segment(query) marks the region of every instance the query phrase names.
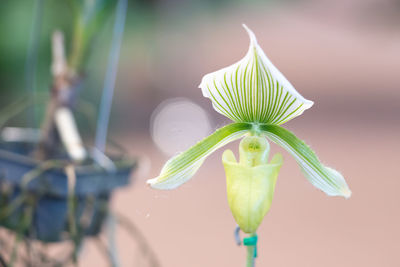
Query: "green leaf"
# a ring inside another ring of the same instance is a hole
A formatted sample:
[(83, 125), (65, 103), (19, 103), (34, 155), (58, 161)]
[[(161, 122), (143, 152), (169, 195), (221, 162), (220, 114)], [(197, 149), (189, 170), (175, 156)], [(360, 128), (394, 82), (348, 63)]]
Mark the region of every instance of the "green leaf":
[(241, 137), (252, 129), (252, 125), (248, 123), (232, 123), (217, 130), (212, 134), (199, 142), (184, 152), (168, 160), (162, 169), (160, 175), (153, 179), (147, 181), (153, 188), (160, 189), (173, 189), (183, 184), (191, 178), (202, 164), (206, 158), (206, 157), (219, 148)]
[(203, 95), (211, 100), (214, 108), (218, 112), (236, 122), (253, 122), (273, 124), (281, 124), (303, 113), (303, 111), (311, 107), (314, 103), (306, 99), (300, 95), (290, 83), (272, 63), (267, 57), (259, 45), (253, 32), (244, 25), (249, 35), (250, 39), (250, 46), (246, 55), (238, 62), (230, 66), (204, 76), (200, 85)]
[(315, 154), (303, 141), (299, 139), (291, 132), (279, 126), (266, 124), (260, 124), (259, 128), (269, 139), (281, 146), (293, 155), (306, 177), (314, 186), (331, 196), (342, 196), (348, 199), (351, 195), (351, 192), (345, 180), (341, 174), (335, 170), (321, 164), (321, 163)]

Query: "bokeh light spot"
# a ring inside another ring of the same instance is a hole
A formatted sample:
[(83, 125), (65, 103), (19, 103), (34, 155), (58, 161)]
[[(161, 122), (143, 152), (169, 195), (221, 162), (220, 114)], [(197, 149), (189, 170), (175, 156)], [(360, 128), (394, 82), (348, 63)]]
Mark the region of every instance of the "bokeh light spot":
[(169, 99), (163, 102), (156, 108), (151, 117), (151, 135), (154, 142), (162, 152), (169, 156), (176, 154), (190, 147), (210, 133), (210, 122), (206, 112), (201, 107), (186, 99), (182, 98), (175, 98), (173, 99)]

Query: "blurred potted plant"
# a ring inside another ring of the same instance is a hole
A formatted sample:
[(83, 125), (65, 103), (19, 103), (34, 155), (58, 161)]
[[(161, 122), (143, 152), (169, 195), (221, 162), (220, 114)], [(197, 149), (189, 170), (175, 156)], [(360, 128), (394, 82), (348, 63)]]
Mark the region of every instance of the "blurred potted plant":
[[(0, 225), (8, 228), (17, 233), (17, 241), (24, 237), (47, 242), (55, 242), (67, 239), (73, 240), (75, 245), (75, 254), (82, 239), (88, 235), (97, 235), (106, 216), (109, 200), (115, 188), (128, 185), (131, 171), (135, 168), (137, 162), (120, 149), (114, 149), (113, 152), (105, 153), (107, 130), (119, 52), (123, 31), (128, 0), (119, 0), (116, 6), (114, 30), (111, 50), (97, 125), (95, 146), (91, 147), (83, 143), (75, 121), (75, 115), (78, 99), (78, 91), (86, 74), (83, 70), (84, 60), (91, 45), (96, 32), (113, 9), (113, 1), (101, 0), (71, 0), (70, 2), (75, 13), (72, 44), (69, 56), (66, 57), (63, 33), (56, 30), (52, 37), (52, 65), (51, 70), (53, 79), (44, 120), (40, 129), (4, 127), (11, 118), (30, 106), (39, 104), (38, 99), (31, 94), (24, 99), (11, 105), (0, 113), (0, 128), (2, 132), (0, 143)], [(10, 266), (16, 257), (14, 252), (10, 259)]]

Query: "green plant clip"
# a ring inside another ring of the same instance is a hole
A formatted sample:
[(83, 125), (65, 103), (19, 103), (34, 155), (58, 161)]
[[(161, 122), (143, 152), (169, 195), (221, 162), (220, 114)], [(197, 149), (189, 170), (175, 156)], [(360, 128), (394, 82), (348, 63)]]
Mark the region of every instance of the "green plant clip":
[(253, 257), (253, 258), (257, 258), (257, 245), (258, 237), (255, 233), (255, 235), (248, 237), (244, 238), (243, 241), (243, 245), (246, 246), (255, 246)]

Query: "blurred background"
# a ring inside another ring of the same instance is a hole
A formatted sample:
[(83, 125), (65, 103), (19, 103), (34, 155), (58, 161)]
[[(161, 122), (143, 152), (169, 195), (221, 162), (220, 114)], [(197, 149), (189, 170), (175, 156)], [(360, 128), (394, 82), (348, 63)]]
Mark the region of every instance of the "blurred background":
[[(116, 194), (112, 204), (114, 209), (132, 219), (139, 226), (164, 267), (194, 266), (244, 266), (245, 248), (236, 246), (233, 236), (235, 225), (226, 200), (224, 171), (221, 162), (221, 150), (213, 154), (190, 182), (174, 191), (158, 191), (150, 189), (145, 183), (147, 179), (156, 177), (167, 159), (229, 121), (212, 109), (210, 100), (203, 98), (198, 86), (203, 75), (229, 65), (241, 59), (247, 51), (249, 40), (241, 24), (246, 23), (255, 33), (266, 54), (303, 96), (315, 102), (314, 106), (299, 117), (285, 125), (314, 149), (322, 161), (342, 172), (353, 192), (349, 200), (328, 197), (311, 186), (303, 176), (292, 157), (273, 144), (272, 149), (283, 153), (285, 161), (278, 180), (272, 208), (259, 229), (259, 255), (256, 266), (400, 266), (400, 211), (400, 176), (398, 171), (400, 142), (400, 0), (349, 0), (345, 1), (311, 0), (262, 1), (220, 0), (137, 0), (130, 1), (120, 58), (108, 136), (128, 149), (131, 154), (139, 159), (139, 169), (132, 175), (132, 184)], [(71, 32), (71, 11), (66, 1), (44, 0), (39, 36), (37, 67), (33, 80), (27, 81), (25, 67), (33, 19), (34, 1), (1, 0), (0, 9), (0, 104), (4, 106), (24, 95), (30, 84), (39, 92), (47, 93), (51, 82), (51, 34), (56, 28), (64, 31), (68, 40)], [(110, 47), (113, 21), (111, 15), (91, 46), (85, 70), (86, 79), (80, 97), (98, 106)], [(81, 253), (81, 266), (108, 266), (89, 244)], [(120, 233), (118, 247), (123, 262), (132, 262), (132, 248), (124, 244), (126, 238)], [(35, 115), (35, 124), (38, 128), (44, 112), (38, 108)], [(238, 142), (227, 146), (236, 152)], [(81, 131), (90, 137), (82, 125)], [(22, 117), (18, 123), (26, 123)]]

